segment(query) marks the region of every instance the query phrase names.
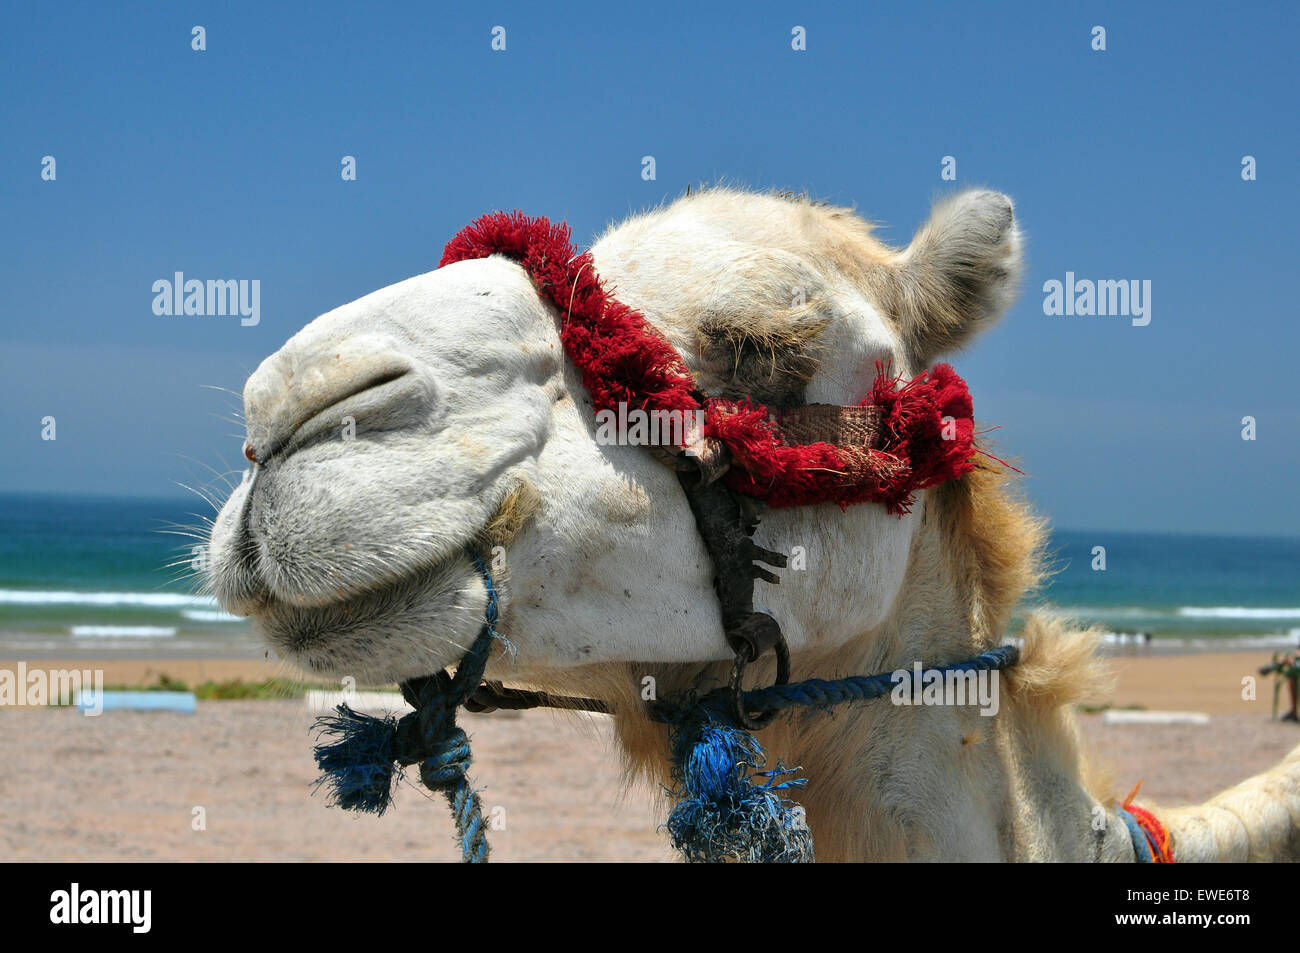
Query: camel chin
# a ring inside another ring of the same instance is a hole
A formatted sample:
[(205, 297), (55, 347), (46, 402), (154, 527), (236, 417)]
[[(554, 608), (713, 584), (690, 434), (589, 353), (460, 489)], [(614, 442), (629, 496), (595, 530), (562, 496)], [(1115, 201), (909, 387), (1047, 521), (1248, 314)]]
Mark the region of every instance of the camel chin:
[[(392, 531), (380, 547), (349, 522), (351, 504), (337, 502), (339, 482), (315, 484), (298, 472), (329, 472), (318, 456), (304, 451), (301, 461), (291, 458), (255, 470), (228, 501), (213, 531), (211, 582), (221, 604), (230, 612), (250, 616), (255, 633), (282, 657), (311, 672), (332, 677), (351, 676), (366, 684), (398, 681), (437, 670), (462, 653), (480, 630), (485, 586), (468, 555), (469, 529), (436, 538), (436, 545), (422, 535)], [(431, 524), (424, 502), (388, 507), (386, 516), (405, 525)]]

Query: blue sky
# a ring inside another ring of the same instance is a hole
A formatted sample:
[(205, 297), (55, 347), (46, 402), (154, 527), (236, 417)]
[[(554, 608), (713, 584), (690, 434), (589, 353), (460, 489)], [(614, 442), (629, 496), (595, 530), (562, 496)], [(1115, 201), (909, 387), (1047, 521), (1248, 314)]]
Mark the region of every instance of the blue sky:
[[(997, 449), (1018, 458), (1030, 497), (1061, 527), (1299, 534), (1300, 412), (1295, 392), (1299, 132), (1294, 118), (1300, 13), (1294, 4), (1190, 4), (1133, 11), (1128, 4), (862, 4), (848, 10), (813, 4), (580, 5), (496, 4), (465, 13), (426, 3), (363, 5), (320, 2), (267, 10), (262, 3), (8, 5), (0, 32), (0, 399), (0, 489), (165, 495), (241, 463), (233, 397), (201, 384), (238, 390), (255, 365), (316, 314), (436, 265), (444, 243), (463, 222), (496, 207), (567, 219), (584, 245), (610, 222), (704, 180), (793, 188), (860, 208), (892, 243), (905, 243), (950, 182), (940, 181), (941, 157), (957, 157), (957, 186), (990, 185), (1013, 195), (1029, 243), (1023, 296), (998, 328), (953, 362), (971, 384), (982, 425), (998, 425)], [(260, 279), (262, 321), (154, 315), (152, 283), (173, 274)], [(1138, 328), (1122, 317), (1046, 317), (1042, 283), (1066, 275), (1152, 281), (1152, 323)], [(341, 156), (357, 157), (357, 181), (340, 180)], [(1258, 180), (1242, 181), (1242, 156), (1256, 156)], [(57, 418), (57, 441), (40, 440), (43, 416)], [(656, 156), (657, 180), (641, 179), (641, 156)], [(192, 26), (206, 27), (207, 51), (191, 50)], [(506, 27), (506, 52), (490, 50), (493, 26)], [(794, 25), (807, 28), (807, 51), (790, 49)], [(1107, 51), (1091, 50), (1093, 26), (1107, 28)], [(1257, 418), (1258, 439), (1240, 439), (1243, 416)], [(44, 155), (56, 157), (57, 180), (41, 181)]]

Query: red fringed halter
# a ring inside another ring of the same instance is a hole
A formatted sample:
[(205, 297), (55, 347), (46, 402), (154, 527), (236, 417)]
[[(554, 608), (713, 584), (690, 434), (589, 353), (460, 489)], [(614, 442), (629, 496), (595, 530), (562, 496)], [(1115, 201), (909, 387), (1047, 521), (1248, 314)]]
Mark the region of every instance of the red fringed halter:
[(788, 440), (766, 406), (746, 400), (697, 399), (694, 379), (677, 350), (638, 312), (618, 301), (602, 287), (590, 252), (576, 253), (568, 225), (516, 212), (486, 214), (459, 232), (446, 247), (439, 266), (500, 253), (518, 262), (562, 315), (561, 338), (566, 353), (579, 370), (596, 409), (617, 411), (618, 404), (646, 411), (705, 411), (705, 436), (718, 439), (729, 448), (734, 463), (723, 479), (732, 489), (780, 507), (829, 502), (883, 504), (891, 514), (907, 513), (917, 492), (973, 470), (973, 410), (967, 386), (949, 365), (939, 364), (908, 381), (886, 375), (881, 364), (869, 397), (858, 406), (877, 408), (883, 440), (879, 449), (822, 442), (798, 444)]

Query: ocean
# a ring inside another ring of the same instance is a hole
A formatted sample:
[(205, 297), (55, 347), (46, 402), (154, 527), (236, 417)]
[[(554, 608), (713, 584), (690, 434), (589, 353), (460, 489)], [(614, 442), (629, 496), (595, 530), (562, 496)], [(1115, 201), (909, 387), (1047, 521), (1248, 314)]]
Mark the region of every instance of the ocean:
[[(11, 657), (132, 654), (138, 657), (262, 657), (264, 652), (246, 622), (226, 614), (189, 579), (198, 540), (175, 532), (203, 532), (212, 511), (201, 501), (0, 494), (0, 655)], [(1295, 646), (1300, 638), (1300, 539), (1227, 537), (1119, 532), (1056, 531), (1050, 545), (1052, 574), (1045, 589), (1032, 600), (1103, 628), (1114, 645), (1129, 643), (1133, 633), (1149, 633), (1154, 647), (1173, 649), (1245, 648), (1271, 650)], [(1105, 548), (1105, 569), (1094, 569), (1094, 546)]]
[(199, 539), (175, 533), (203, 533), (213, 510), (196, 496), (193, 501), (13, 494), (0, 494), (0, 655), (17, 658), (130, 654), (153, 657), (262, 657), (264, 653), (245, 621), (222, 612), (213, 598), (197, 593), (198, 584), (190, 579)]
[(1028, 602), (1046, 605), (1107, 631), (1110, 642), (1129, 641), (1133, 633), (1145, 633), (1164, 647), (1205, 648), (1227, 647), (1280, 649), (1296, 647), (1300, 640), (1300, 539), (1285, 537), (1245, 537), (1105, 531), (1056, 531), (1052, 534), (1049, 565), (1054, 571), (1042, 593)]

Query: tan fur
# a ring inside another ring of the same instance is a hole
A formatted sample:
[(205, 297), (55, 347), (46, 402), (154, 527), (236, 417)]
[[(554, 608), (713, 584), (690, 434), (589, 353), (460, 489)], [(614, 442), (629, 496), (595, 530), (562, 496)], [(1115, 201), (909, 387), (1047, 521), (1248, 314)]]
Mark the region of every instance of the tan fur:
[[(706, 377), (712, 372), (714, 389), (732, 397), (740, 393), (740, 359), (746, 346), (769, 358), (770, 378), (789, 377), (785, 393), (816, 364), (815, 335), (827, 322), (821, 304), (824, 288), (846, 278), (882, 310), (902, 333), (914, 369), (929, 364), (937, 354), (959, 347), (998, 317), (1015, 295), (1020, 241), (1010, 200), (990, 192), (960, 192), (936, 204), (931, 218), (905, 250), (892, 249), (874, 237), (871, 226), (848, 209), (789, 194), (754, 194), (727, 187), (712, 187), (619, 224), (596, 243), (637, 250), (629, 268), (667, 270), (683, 275), (678, 304), (639, 302), (634, 293), (624, 298), (638, 307), (648, 305), (649, 314), (687, 354), (699, 353)], [(737, 247), (721, 272), (700, 272), (699, 256), (653, 262), (654, 248), (686, 245), (692, 235), (678, 233), (685, 219), (697, 230), (704, 221), (712, 244), (729, 243)], [(751, 371), (745, 382), (750, 394), (765, 400), (775, 382)], [(725, 331), (716, 339), (709, 331), (716, 320)], [(791, 301), (797, 288), (804, 289), (803, 301)]]
[(968, 191), (955, 194), (937, 203), (927, 224), (918, 232), (907, 250), (895, 258), (895, 280), (879, 283), (875, 289), (899, 325), (911, 353), (921, 365), (930, 363), (936, 356), (960, 348), (999, 317), (1015, 296), (1021, 261), (1021, 238), (1010, 199), (992, 192)]
[(871, 275), (893, 274), (886, 264), (894, 253), (872, 237), (869, 225), (846, 210), (777, 194), (754, 194), (716, 186), (632, 218), (605, 233), (593, 247), (603, 281), (625, 302), (643, 311), (683, 353), (703, 387), (717, 396), (749, 396), (775, 405), (799, 403), (805, 383), (822, 364), (822, 331), (843, 316), (834, 311), (845, 279), (865, 288)]
[(540, 507), (541, 499), (538, 489), (530, 482), (526, 480), (519, 483), (506, 497), (496, 512), (479, 534), (479, 548), (491, 551), (494, 547), (505, 546), (519, 533), (525, 524)]

